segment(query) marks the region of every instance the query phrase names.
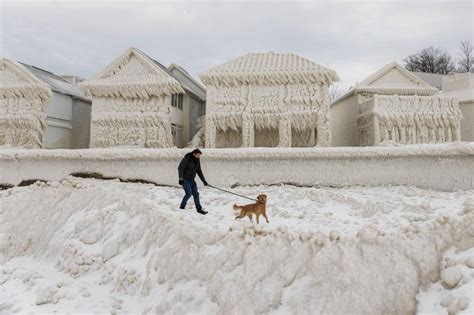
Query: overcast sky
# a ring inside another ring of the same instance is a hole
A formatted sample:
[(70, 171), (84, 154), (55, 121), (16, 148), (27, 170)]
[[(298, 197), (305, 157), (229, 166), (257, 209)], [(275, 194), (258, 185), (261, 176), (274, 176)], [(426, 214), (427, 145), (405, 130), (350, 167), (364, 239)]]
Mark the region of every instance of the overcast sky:
[(58, 74), (75, 74), (88, 79), (129, 47), (134, 46), (166, 65), (177, 62), (195, 77), (204, 70), (249, 52), (293, 52), (337, 71), (341, 78), (343, 87), (351, 86), (390, 61), (402, 61), (406, 56), (431, 45), (444, 48), (455, 54), (460, 40), (473, 38), (474, 21), (473, 0), (455, 1), (312, 1), (208, 1), (180, 2), (82, 1), (16, 1), (0, 0), (1, 35), (0, 40), (0, 55), (40, 67)]

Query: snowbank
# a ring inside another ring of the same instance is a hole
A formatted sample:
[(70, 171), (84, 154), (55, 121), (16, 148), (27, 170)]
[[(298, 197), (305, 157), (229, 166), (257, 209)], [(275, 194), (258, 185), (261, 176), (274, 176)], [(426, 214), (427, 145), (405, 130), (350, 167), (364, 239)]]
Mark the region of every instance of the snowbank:
[[(474, 188), (474, 143), (459, 142), (445, 145), (414, 145), (395, 147), (377, 147), (309, 148), (266, 148), (232, 149), (204, 149), (203, 168), (209, 182), (215, 185), (224, 186), (289, 183), (302, 186), (329, 185), (339, 186), (356, 184), (365, 185), (390, 185), (403, 184), (450, 191), (461, 189), (465, 190)], [(0, 150), (0, 184), (16, 185), (25, 180), (37, 179), (50, 180), (61, 180), (71, 173), (99, 173), (106, 177), (118, 177), (124, 179), (140, 179), (163, 185), (177, 185), (177, 165), (187, 150), (181, 149), (124, 149), (53, 150)]]
[(182, 190), (175, 188), (68, 177), (64, 182), (39, 183), (26, 187), (18, 187), (0, 192), (0, 310), (7, 312), (117, 312), (230, 313), (251, 314), (255, 313), (392, 314), (410, 314), (416, 311), (418, 289), (439, 280), (443, 253), (453, 246), (463, 251), (474, 247), (474, 230), (473, 191), (440, 192), (411, 187), (390, 187), (302, 188), (281, 185), (276, 186), (240, 187), (234, 192), (252, 196), (264, 191), (269, 197), (268, 211), (270, 223), (256, 226), (244, 221), (235, 221), (231, 205), (240, 200), (205, 187), (201, 191), (202, 200), (210, 214), (202, 217), (191, 209), (176, 210)]

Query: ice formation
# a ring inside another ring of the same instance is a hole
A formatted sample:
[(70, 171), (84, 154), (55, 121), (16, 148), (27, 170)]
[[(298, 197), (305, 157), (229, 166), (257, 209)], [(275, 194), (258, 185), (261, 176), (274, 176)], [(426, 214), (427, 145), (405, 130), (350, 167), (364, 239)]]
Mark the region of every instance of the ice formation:
[(363, 103), (360, 104), (360, 114), (357, 119), (359, 138), (359, 144), (364, 146), (369, 145), (377, 145), (382, 142), (387, 141), (392, 141), (402, 144), (431, 143), (438, 143), (460, 141), (461, 137), (460, 125), (462, 116), (457, 99), (451, 97), (435, 96), (415, 96), (379, 95), (375, 94)]
[(331, 142), (328, 87), (333, 82), (339, 80), (336, 73), (313, 62), (293, 54), (279, 54), (272, 52), (268, 53), (251, 53), (208, 70), (199, 76), (207, 88), (205, 147), (235, 147), (274, 146), (288, 147), (295, 146), (329, 146)]
[(196, 125), (197, 131), (196, 133), (193, 137), (189, 145), (190, 146), (194, 148), (204, 147), (205, 139), (205, 116), (201, 116), (197, 118)]
[(93, 78), (78, 85), (93, 100), (91, 118), (91, 136), (90, 147), (134, 146), (152, 148), (169, 147), (173, 146), (171, 131), (171, 94), (185, 92), (177, 81), (167, 73), (165, 68), (136, 48), (129, 48), (111, 64)]
[(38, 148), (42, 147), (43, 137), (46, 130), (46, 123), (45, 106), (52, 97), (51, 89), (37, 78), (22, 65), (12, 60), (6, 59), (0, 59), (0, 145), (29, 148)]
[[(271, 225), (260, 226), (235, 220), (231, 209), (236, 198), (207, 188), (201, 190), (201, 197), (210, 212), (206, 217), (200, 216), (192, 209), (176, 210), (181, 194), (181, 189), (69, 177), (61, 182), (37, 183), (0, 192), (0, 310), (9, 313), (89, 312), (106, 313), (185, 313), (367, 314), (393, 314), (434, 313), (431, 308), (472, 311), (474, 297), (469, 289), (473, 282), (472, 271), (465, 262), (474, 255), (474, 213), (471, 209), (473, 191), (441, 192), (410, 187), (387, 187), (301, 188), (283, 185), (275, 186), (240, 187), (234, 192), (251, 196), (263, 191), (269, 196), (268, 205)], [(458, 267), (463, 275), (454, 288), (447, 289), (438, 283), (445, 268)], [(457, 248), (461, 253), (450, 260), (442, 259), (444, 254), (451, 258), (450, 248)], [(443, 290), (451, 292), (452, 297), (444, 299)]]

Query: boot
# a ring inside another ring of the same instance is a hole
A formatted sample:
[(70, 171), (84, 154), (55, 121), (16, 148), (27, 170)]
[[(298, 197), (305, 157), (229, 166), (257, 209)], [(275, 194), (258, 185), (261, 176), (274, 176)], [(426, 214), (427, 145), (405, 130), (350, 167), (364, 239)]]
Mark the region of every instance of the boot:
[(197, 212), (203, 215), (205, 215), (209, 212), (203, 210), (202, 207), (201, 209), (197, 209)]

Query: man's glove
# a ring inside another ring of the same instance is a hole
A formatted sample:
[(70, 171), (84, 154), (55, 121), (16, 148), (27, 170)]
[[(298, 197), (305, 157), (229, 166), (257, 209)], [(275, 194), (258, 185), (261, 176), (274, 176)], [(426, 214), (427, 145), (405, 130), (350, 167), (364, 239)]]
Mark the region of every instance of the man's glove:
[(179, 179), (179, 185), (183, 185), (184, 182), (183, 179)]
[(203, 181), (203, 183), (206, 187), (207, 186), (209, 185), (207, 181)]

